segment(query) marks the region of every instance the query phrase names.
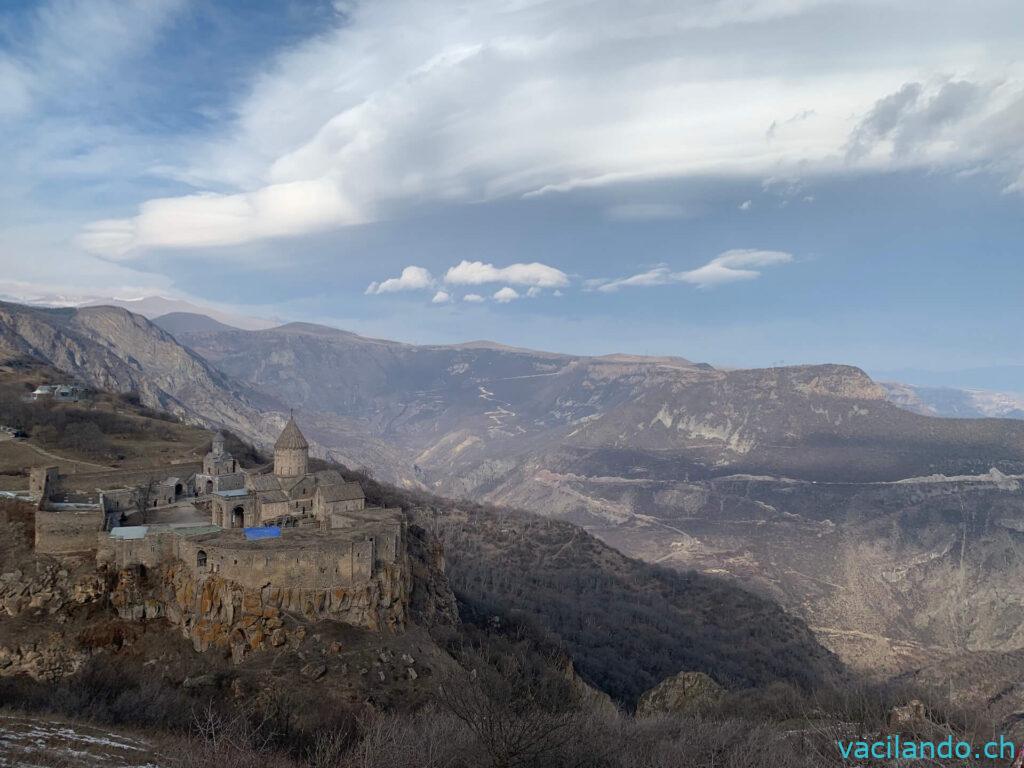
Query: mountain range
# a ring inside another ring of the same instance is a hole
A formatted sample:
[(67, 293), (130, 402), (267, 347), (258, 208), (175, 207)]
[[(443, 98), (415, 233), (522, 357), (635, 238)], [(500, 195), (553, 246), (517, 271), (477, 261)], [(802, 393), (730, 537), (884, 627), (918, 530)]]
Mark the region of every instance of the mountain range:
[(584, 357), (511, 348), (488, 342), (420, 347), (301, 323), (244, 331), (213, 320), (174, 314), (151, 321), (112, 307), (54, 310), (4, 304), (0, 306), (0, 355), (37, 357), (92, 385), (128, 392), (192, 421), (225, 427), (264, 445), (292, 407), (319, 454), (398, 485), (529, 510), (580, 525), (630, 556), (725, 577), (768, 595), (807, 621), (824, 644), (854, 666), (890, 674), (919, 669), (974, 650), (1010, 653), (1024, 642), (1024, 602), (1015, 586), (1024, 572), (1024, 422), (1008, 419), (936, 418), (893, 404), (894, 388), (878, 384), (857, 367), (835, 364), (726, 371), (684, 359), (629, 356)]

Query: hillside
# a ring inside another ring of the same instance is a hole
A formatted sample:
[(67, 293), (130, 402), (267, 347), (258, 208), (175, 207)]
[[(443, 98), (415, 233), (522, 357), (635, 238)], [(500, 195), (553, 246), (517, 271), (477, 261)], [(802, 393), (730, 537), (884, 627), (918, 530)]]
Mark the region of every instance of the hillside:
[[(784, 613), (777, 605), (723, 581), (695, 574), (684, 575), (629, 559), (574, 526), (529, 514), (454, 502), (383, 485), (342, 467), (344, 474), (363, 481), (369, 503), (404, 506), (413, 516), (409, 534), (415, 583), (411, 611), (416, 623), (410, 638), (375, 639), (365, 632), (318, 626), (296, 658), (324, 655), (332, 640), (341, 639), (351, 653), (385, 643), (398, 654), (411, 653), (435, 667), (446, 663), (421, 632), (427, 628), (458, 653), (462, 642), (450, 620), (440, 615), (451, 602), (450, 584), (458, 598), (460, 612), (486, 628), (491, 622), (521, 624), (538, 649), (543, 644), (570, 661), (585, 680), (630, 707), (645, 689), (681, 670), (702, 670), (732, 690), (786, 683), (809, 693), (840, 681), (845, 673), (838, 661), (819, 645), (803, 622)], [(50, 558), (36, 558), (31, 551), (31, 506), (10, 501), (3, 507), (4, 567), (12, 569), (0, 585), (0, 596), (23, 587), (36, 594), (40, 578), (59, 612), (32, 614), (27, 610), (0, 623), (0, 678), (24, 664), (31, 668), (29, 647), (50, 661), (45, 668), (60, 676), (81, 666), (112, 637), (128, 632), (133, 638), (124, 663), (135, 666), (156, 648), (179, 661), (160, 665), (164, 675), (207, 674), (208, 661), (186, 661), (188, 653), (161, 636), (161, 622), (147, 622), (145, 627), (131, 627), (90, 602), (79, 609), (69, 598), (97, 579), (87, 558), (66, 562), (60, 574)], [(366, 680), (348, 680), (355, 661), (329, 665), (329, 675), (339, 690), (385, 701), (386, 696), (425, 694), (429, 680), (409, 690), (388, 692)], [(271, 660), (254, 657), (237, 673), (251, 685), (260, 684)], [(106, 423), (107, 410), (77, 406), (76, 419), (99, 426)], [(448, 566), (447, 580), (437, 570), (436, 540), (443, 542)], [(199, 438), (204, 449), (211, 435), (193, 427), (181, 427)], [(126, 409), (136, 420), (147, 414)], [(97, 402), (112, 395), (96, 392)]]
[(115, 307), (94, 307), (78, 309), (44, 309), (0, 302), (0, 363), (24, 360), (42, 362), (95, 389), (137, 396), (144, 405), (171, 413), (188, 421), (209, 425), (222, 425), (251, 439), (257, 439), (263, 434), (262, 421), (244, 393), (204, 360), (177, 342), (172, 336), (141, 316)]
[[(1024, 422), (998, 419), (941, 419), (913, 413), (888, 401), (886, 391), (855, 367), (831, 365), (724, 371), (678, 358), (580, 357), (516, 349), (480, 342), (456, 346), (414, 346), (299, 322), (263, 331), (220, 330), (180, 331), (176, 340), (143, 319), (118, 318), (139, 331), (132, 342), (115, 332), (93, 377), (128, 368), (150, 402), (174, 388), (183, 409), (208, 422), (219, 422), (217, 408), (230, 408), (240, 435), (258, 441), (291, 405), (321, 455), (407, 488), (523, 509), (579, 525), (632, 557), (684, 571), (692, 569), (731, 580), (779, 602), (813, 628), (818, 639), (849, 663), (884, 674), (969, 650), (1009, 650), (1022, 640), (1014, 592), (984, 586), (1011, 583), (1020, 576), (1015, 559), (995, 556), (1001, 546), (1015, 552), (1024, 514), (1018, 475), (1024, 474)], [(44, 315), (7, 305), (8, 313), (21, 319), (5, 335), (10, 346), (26, 346), (20, 327), (51, 326), (75, 340), (104, 338), (89, 317)], [(134, 345), (169, 344), (200, 376), (194, 399), (158, 361), (134, 353)], [(40, 357), (52, 353), (44, 344), (33, 345)], [(992, 598), (971, 601), (976, 589)], [(964, 586), (951, 591), (949, 578)]]
[(229, 325), (220, 322), (212, 318), (202, 314), (187, 312), (171, 312), (152, 319), (153, 324), (174, 336), (185, 333), (202, 333), (231, 331), (236, 329)]
[(534, 477), (514, 471), (543, 455), (579, 474), (625, 476), (629, 469), (699, 478), (735, 473), (777, 474), (809, 480), (880, 481), (939, 472), (957, 474), (987, 471), (992, 465), (1010, 473), (1024, 469), (1024, 424), (983, 420), (957, 423), (915, 415), (888, 402), (884, 390), (857, 368), (835, 365), (724, 371), (678, 359), (619, 356), (587, 358), (504, 348), (494, 345), (416, 346), (365, 338), (328, 328), (296, 324), (263, 331), (181, 333), (180, 340), (236, 381), (303, 410), (315, 425), (316, 437), (338, 459), (361, 465), (384, 445), (400, 452), (387, 467), (374, 466), (391, 480), (420, 483), (445, 493), (487, 499), (506, 481), (535, 483)]

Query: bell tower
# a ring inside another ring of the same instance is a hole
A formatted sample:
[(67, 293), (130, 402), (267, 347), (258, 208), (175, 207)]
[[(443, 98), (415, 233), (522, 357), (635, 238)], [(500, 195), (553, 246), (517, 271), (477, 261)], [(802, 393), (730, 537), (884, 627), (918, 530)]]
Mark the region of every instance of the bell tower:
[(309, 445), (296, 424), (292, 414), (274, 446), (274, 474), (283, 478), (299, 477), (308, 473), (308, 463)]

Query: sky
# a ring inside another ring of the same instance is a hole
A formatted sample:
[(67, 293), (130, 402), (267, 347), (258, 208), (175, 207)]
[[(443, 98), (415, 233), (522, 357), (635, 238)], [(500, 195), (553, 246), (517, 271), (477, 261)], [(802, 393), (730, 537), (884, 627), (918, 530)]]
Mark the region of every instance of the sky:
[(482, 339), (563, 352), (666, 354), (733, 367), (843, 361), (877, 374), (1023, 366), (1024, 286), (1024, 6), (1017, 0), (964, 3), (909, 0), (372, 0), (211, 3), (194, 0), (9, 0), (0, 6), (0, 296), (50, 302), (162, 295), (260, 317), (324, 323), (365, 334), (425, 344)]

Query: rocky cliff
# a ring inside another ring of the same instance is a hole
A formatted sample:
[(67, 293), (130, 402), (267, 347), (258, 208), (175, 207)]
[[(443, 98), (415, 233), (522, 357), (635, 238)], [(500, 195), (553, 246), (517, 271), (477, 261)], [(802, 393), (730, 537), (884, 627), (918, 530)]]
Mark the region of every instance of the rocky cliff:
[(96, 307), (80, 309), (41, 309), (0, 302), (0, 361), (28, 358), (42, 361), (66, 373), (68, 377), (101, 390), (137, 394), (145, 405), (175, 414), (195, 423), (224, 426), (252, 439), (266, 440), (258, 413), (248, 402), (246, 395), (222, 374), (145, 318), (115, 307)]
[(352, 589), (301, 590), (268, 585), (260, 590), (249, 589), (215, 574), (197, 576), (182, 563), (174, 562), (149, 572), (139, 566), (119, 571), (110, 598), (111, 603), (121, 618), (140, 620), (165, 618), (190, 640), (197, 652), (213, 648), (230, 651), (236, 663), (248, 653), (302, 642), (310, 622), (328, 619), (378, 632), (404, 630), (409, 620), (409, 605), (412, 586), (409, 568), (386, 566), (371, 582)]

